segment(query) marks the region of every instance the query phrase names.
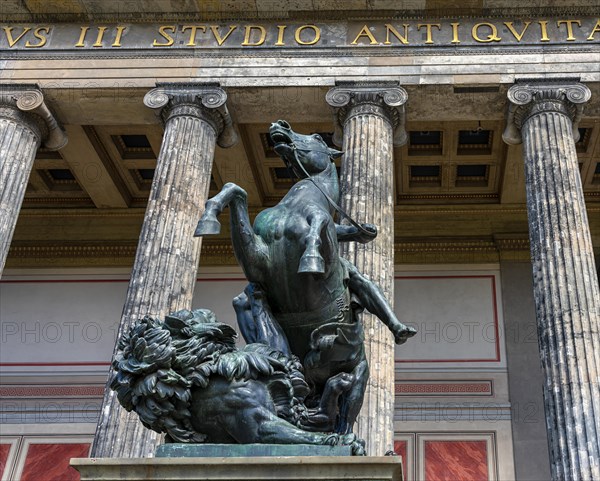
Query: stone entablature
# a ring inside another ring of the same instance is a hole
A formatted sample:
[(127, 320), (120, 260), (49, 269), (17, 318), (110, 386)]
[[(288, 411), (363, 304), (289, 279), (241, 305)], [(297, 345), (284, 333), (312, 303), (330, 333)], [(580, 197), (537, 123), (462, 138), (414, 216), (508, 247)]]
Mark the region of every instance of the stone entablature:
[(300, 21), (296, 20), (241, 22), (197, 21), (142, 24), (122, 23), (88, 24), (72, 23), (0, 24), (0, 50), (14, 51), (29, 50), (50, 50), (100, 52), (110, 50), (247, 49), (301, 49), (383, 47), (442, 47), (465, 48), (488, 45), (496, 47), (511, 46), (588, 44), (593, 45), (600, 43), (600, 18), (592, 16), (538, 17), (505, 17), (497, 18), (435, 18), (405, 19), (381, 18), (350, 21)]

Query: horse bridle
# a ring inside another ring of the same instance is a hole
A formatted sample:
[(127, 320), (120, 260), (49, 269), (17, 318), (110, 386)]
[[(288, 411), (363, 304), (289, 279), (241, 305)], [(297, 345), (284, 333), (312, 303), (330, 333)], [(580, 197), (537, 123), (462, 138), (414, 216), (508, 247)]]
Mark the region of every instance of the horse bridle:
[[(303, 174), (305, 174), (307, 179), (311, 181), (324, 196), (332, 208), (340, 214), (341, 218), (347, 219), (352, 226), (356, 227), (358, 231), (370, 237), (374, 238), (376, 234), (364, 228), (353, 219), (318, 185), (312, 177), (306, 170), (298, 157), (298, 151), (322, 153), (327, 154), (330, 160), (334, 160), (328, 151), (309, 149), (298, 148), (295, 143), (291, 143), (291, 147), (294, 153), (294, 157), (297, 164), (300, 168)], [(293, 169), (291, 169), (293, 173)]]

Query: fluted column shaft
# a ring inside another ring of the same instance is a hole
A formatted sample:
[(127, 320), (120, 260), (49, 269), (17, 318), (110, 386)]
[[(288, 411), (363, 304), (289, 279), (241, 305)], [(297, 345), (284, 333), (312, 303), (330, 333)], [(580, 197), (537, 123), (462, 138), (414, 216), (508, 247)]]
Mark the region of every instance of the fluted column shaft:
[(42, 92), (35, 86), (9, 85), (11, 86), (0, 86), (0, 277), (3, 270), (15, 227), (37, 151), (42, 142), (54, 151), (66, 145), (66, 137), (45, 104)]
[(600, 480), (600, 390), (599, 386), (600, 350), (600, 295), (575, 145), (578, 135), (577, 124), (582, 113), (582, 106), (590, 97), (590, 90), (581, 84), (530, 83), (514, 85), (508, 92), (512, 103), (505, 140), (512, 143), (520, 140), (517, 128), (521, 130), (525, 162), (529, 226), (540, 353), (545, 380), (544, 393), (552, 475), (554, 480)]
[[(403, 127), (403, 105), (406, 100), (406, 92), (395, 85), (383, 85), (355, 84), (338, 86), (330, 91), (327, 96), (328, 103), (337, 108), (336, 117), (343, 130), (343, 149), (345, 153), (340, 176), (341, 194), (341, 206), (354, 219), (375, 224), (378, 228), (377, 238), (372, 243), (364, 244), (352, 242), (341, 244), (341, 255), (354, 263), (361, 272), (380, 285), (384, 293), (392, 305), (394, 296), (394, 180), (393, 151), (395, 129), (397, 143), (402, 144), (406, 137)], [(366, 440), (368, 453), (372, 455), (382, 455), (393, 447), (394, 383), (394, 343), (392, 335), (384, 324), (372, 314), (364, 313), (362, 319), (365, 329), (365, 347), (370, 370), (370, 376), (361, 412), (357, 420), (356, 433)]]
[[(161, 108), (165, 131), (158, 159), (118, 333), (118, 340), (136, 320), (148, 315), (156, 317), (191, 306), (200, 252), (201, 240), (193, 237), (200, 211), (207, 199), (217, 137), (221, 146), (231, 146), (231, 121), (225, 108), (226, 94), (221, 88), (171, 85), (155, 89), (146, 95), (145, 102), (148, 107)], [(105, 393), (103, 405), (92, 450), (92, 457), (144, 457), (152, 454), (159, 438), (158, 434), (143, 427), (136, 414), (127, 412), (119, 405), (116, 394), (107, 387)]]

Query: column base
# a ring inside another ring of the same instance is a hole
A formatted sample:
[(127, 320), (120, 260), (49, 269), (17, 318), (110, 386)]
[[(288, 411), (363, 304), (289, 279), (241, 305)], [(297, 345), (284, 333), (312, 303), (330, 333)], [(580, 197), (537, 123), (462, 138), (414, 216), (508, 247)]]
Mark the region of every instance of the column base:
[(319, 480), (336, 481), (348, 480), (361, 481), (402, 481), (402, 459), (398, 456), (370, 457), (334, 456), (256, 456), (254, 457), (218, 457), (138, 458), (75, 458), (71, 460), (71, 465), (80, 472), (81, 481), (108, 481), (127, 480), (131, 481), (154, 480), (167, 481), (171, 480), (184, 481), (251, 481)]

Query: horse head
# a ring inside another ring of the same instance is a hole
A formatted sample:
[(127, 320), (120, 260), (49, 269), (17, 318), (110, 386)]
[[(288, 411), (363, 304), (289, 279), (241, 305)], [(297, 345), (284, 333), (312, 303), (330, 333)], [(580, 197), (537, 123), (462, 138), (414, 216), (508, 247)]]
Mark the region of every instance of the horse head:
[(307, 173), (310, 175), (315, 175), (325, 171), (334, 159), (339, 157), (344, 153), (328, 147), (324, 140), (317, 134), (307, 135), (299, 134), (293, 131), (289, 124), (283, 120), (279, 120), (271, 125), (269, 132), (270, 136), (274, 144), (274, 150), (294, 172), (300, 178), (305, 178)]

